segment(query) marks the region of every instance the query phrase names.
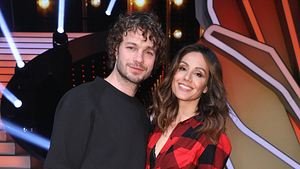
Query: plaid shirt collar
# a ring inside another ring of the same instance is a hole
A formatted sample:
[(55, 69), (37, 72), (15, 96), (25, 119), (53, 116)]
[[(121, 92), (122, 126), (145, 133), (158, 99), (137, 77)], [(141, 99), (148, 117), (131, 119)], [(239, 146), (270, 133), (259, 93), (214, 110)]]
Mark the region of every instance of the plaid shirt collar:
[[(187, 129), (191, 128), (195, 129), (197, 127), (201, 126), (203, 123), (203, 117), (201, 115), (197, 114), (197, 115), (191, 117), (185, 120), (178, 123), (174, 130), (175, 131), (171, 133), (170, 138), (177, 137), (181, 137), (183, 133), (187, 131)], [(155, 140), (153, 145), (150, 144), (151, 147), (154, 146), (160, 137), (162, 133), (162, 131), (157, 127), (156, 127), (153, 133), (155, 136), (154, 135)], [(179, 130), (175, 129), (179, 127)]]
[(178, 124), (183, 125), (187, 125), (188, 127), (192, 127), (193, 129), (197, 127), (203, 123), (203, 119), (201, 115), (197, 114), (197, 115), (191, 117), (185, 120), (178, 123)]

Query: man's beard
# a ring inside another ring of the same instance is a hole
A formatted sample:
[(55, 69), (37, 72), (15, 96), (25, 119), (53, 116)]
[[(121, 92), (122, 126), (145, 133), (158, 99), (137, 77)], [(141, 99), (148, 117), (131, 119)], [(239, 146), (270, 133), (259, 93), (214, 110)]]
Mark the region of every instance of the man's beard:
[[(139, 67), (140, 68), (146, 71), (146, 68), (144, 66), (135, 64), (127, 64), (123, 67), (122, 65), (117, 63), (116, 67), (118, 72), (123, 79), (132, 83), (138, 85), (149, 76), (148, 73), (143, 75), (143, 76), (134, 75), (134, 73), (129, 73), (129, 71), (126, 71), (126, 67), (127, 68), (131, 66)], [(130, 67), (129, 69), (131, 69)]]

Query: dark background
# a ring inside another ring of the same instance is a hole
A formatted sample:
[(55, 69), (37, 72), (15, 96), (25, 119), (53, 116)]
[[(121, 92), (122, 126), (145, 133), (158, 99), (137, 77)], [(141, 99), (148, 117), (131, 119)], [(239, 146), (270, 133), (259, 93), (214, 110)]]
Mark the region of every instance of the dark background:
[[(47, 10), (42, 10), (37, 4), (37, 0), (0, 0), (0, 7), (10, 31), (15, 32), (53, 32), (57, 29), (58, 7), (58, 0), (50, 0), (50, 5)], [(170, 21), (170, 25), (167, 26), (166, 18), (167, 18), (166, 0), (148, 0), (146, 6), (142, 9), (140, 9), (133, 7), (133, 10), (146, 10), (154, 11), (159, 16), (163, 26), (164, 32), (169, 27), (171, 35), (170, 39), (170, 52), (171, 56), (183, 45), (195, 42), (199, 39), (199, 25), (195, 17), (195, 4), (194, 0), (183, 1), (185, 2), (179, 7), (172, 3), (169, 14)], [(108, 0), (101, 0), (101, 5), (98, 7), (94, 7), (90, 4), (90, 0), (86, 0), (86, 6), (83, 0), (66, 0), (65, 5), (65, 22), (64, 27), (66, 32), (98, 32), (107, 30), (111, 25), (119, 14), (127, 11), (127, 0), (116, 0), (111, 16), (106, 16), (105, 11), (110, 1)], [(182, 29), (183, 35), (181, 39), (175, 39), (172, 35), (175, 29)]]

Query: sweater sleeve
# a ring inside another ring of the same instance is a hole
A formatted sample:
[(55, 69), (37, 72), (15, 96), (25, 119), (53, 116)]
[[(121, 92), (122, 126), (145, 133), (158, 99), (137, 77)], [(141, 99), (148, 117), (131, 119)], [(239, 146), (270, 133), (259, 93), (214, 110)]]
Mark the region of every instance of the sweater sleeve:
[(231, 146), (230, 142), (228, 138), (225, 134), (222, 134), (219, 139), (219, 140), (218, 144), (208, 144), (201, 156), (199, 157), (197, 167), (199, 169), (223, 169), (225, 166), (231, 152)]
[(91, 123), (93, 111), (90, 104), (89, 99), (84, 92), (71, 90), (61, 99), (56, 109), (51, 139), (50, 148), (47, 155), (44, 165), (44, 169), (79, 169), (82, 162), (83, 161), (87, 146), (89, 134), (90, 134), (93, 122)]

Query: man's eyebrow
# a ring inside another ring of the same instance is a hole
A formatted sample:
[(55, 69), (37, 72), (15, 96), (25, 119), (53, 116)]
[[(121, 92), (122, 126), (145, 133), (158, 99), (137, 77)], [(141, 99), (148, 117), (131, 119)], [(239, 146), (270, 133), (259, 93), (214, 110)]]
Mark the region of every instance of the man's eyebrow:
[(138, 45), (136, 43), (132, 42), (128, 41), (130, 42), (125, 42), (125, 44)]
[[(131, 45), (138, 46), (135, 42), (126, 41), (128, 42), (123, 42), (127, 45)], [(146, 50), (150, 50), (148, 49), (153, 50), (155, 51), (155, 47), (153, 46), (148, 46), (147, 45)]]
[(149, 46), (145, 49), (147, 50), (151, 49), (149, 50), (155, 50), (154, 46)]

